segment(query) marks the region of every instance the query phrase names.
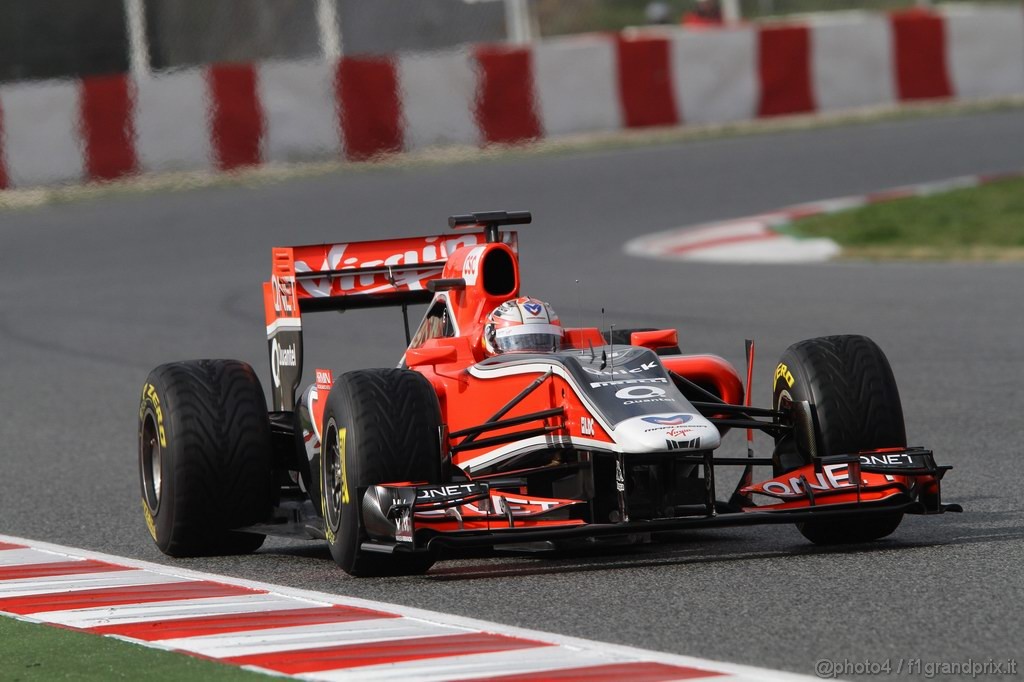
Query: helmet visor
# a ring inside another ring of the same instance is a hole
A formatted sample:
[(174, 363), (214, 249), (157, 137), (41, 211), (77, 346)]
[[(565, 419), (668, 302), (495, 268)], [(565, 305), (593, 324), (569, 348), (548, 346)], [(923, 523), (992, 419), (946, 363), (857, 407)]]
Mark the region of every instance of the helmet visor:
[(553, 352), (560, 349), (562, 337), (562, 328), (556, 325), (542, 324), (530, 324), (496, 330), (495, 339), (495, 345), (499, 352)]

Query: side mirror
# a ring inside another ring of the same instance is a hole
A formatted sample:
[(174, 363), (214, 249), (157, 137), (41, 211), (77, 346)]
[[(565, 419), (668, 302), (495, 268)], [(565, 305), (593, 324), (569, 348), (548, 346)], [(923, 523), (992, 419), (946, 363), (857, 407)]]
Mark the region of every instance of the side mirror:
[(466, 280), (463, 278), (450, 278), (448, 279), (436, 279), (428, 281), (426, 286), (429, 292), (435, 293), (440, 291), (463, 290), (466, 288)]
[(431, 366), (455, 362), (458, 356), (458, 350), (453, 346), (431, 346), (407, 350), (405, 356), (405, 362), (408, 367)]
[(678, 346), (678, 332), (672, 328), (665, 330), (643, 331), (632, 332), (630, 339), (630, 345), (644, 347), (653, 350), (661, 348)]

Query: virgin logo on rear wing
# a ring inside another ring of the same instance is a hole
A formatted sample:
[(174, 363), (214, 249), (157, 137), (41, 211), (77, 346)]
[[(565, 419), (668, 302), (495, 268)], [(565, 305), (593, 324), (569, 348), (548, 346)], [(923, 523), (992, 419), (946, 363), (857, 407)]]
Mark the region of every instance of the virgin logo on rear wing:
[[(383, 306), (427, 302), (433, 297), (426, 285), (432, 280), (440, 279), (444, 266), (451, 254), (460, 248), (485, 243), (483, 232), (385, 240), (275, 248), (272, 283), (274, 292), (288, 290), (293, 277), (296, 300), (301, 311)], [(517, 235), (513, 232), (502, 233), (502, 240), (517, 251)], [(285, 308), (288, 303), (275, 296), (275, 303), (281, 302)], [(278, 315), (289, 315), (285, 309), (279, 309)]]
[(302, 374), (302, 312), (390, 306), (402, 306), (407, 344), (410, 337), (407, 305), (430, 302), (434, 295), (430, 283), (436, 280), (440, 291), (445, 264), (460, 249), (499, 240), (518, 253), (516, 232), (499, 232), (498, 227), (508, 224), (526, 224), (531, 220), (527, 212), (489, 212), (455, 217), (449, 219), (450, 227), (469, 229), (456, 234), (273, 248), (271, 280), (263, 284), (265, 318), (273, 382), (272, 398), (275, 411), (294, 410), (296, 389)]

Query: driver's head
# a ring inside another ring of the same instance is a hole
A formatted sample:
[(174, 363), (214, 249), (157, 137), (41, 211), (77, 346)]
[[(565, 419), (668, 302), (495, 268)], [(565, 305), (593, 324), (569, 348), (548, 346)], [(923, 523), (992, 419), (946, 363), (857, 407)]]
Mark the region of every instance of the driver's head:
[(557, 315), (548, 303), (529, 297), (521, 297), (504, 303), (488, 315), (484, 329), (484, 346), (488, 353), (493, 355), (502, 353), (519, 352), (551, 352), (560, 349), (563, 334), (563, 330)]

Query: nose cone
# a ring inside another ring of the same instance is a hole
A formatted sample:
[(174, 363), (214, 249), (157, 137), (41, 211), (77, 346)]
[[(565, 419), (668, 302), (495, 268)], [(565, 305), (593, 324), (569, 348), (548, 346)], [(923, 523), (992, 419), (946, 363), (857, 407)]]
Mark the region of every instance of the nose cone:
[(716, 427), (697, 412), (655, 414), (632, 418), (617, 425), (615, 432), (616, 440), (630, 452), (656, 452), (684, 450), (714, 450), (721, 444), (721, 436)]

